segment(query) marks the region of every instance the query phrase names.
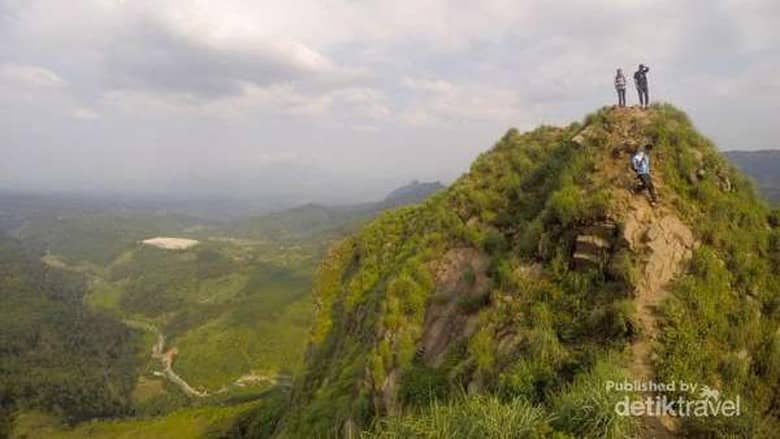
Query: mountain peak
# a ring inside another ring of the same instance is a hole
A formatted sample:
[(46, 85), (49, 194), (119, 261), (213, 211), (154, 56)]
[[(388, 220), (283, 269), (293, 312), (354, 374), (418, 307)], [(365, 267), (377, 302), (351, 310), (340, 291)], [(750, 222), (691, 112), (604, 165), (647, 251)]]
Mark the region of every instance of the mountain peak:
[[(520, 409), (533, 413), (524, 423), (497, 423), (504, 429), (576, 437), (663, 437), (679, 433), (707, 435), (717, 431), (757, 436), (777, 419), (759, 415), (741, 423), (726, 419), (717, 425), (702, 418), (619, 417), (614, 406), (625, 398), (640, 399), (657, 394), (609, 390), (605, 382), (687, 382), (716, 387), (727, 398), (741, 397), (745, 403), (766, 411), (774, 389), (755, 390), (773, 374), (780, 376), (780, 363), (762, 370), (751, 366), (779, 355), (762, 347), (776, 342), (778, 289), (776, 280), (778, 232), (767, 223), (769, 213), (746, 178), (729, 166), (711, 143), (696, 132), (685, 114), (668, 105), (657, 105), (648, 110), (604, 108), (567, 127), (541, 127), (524, 134), (510, 129), (490, 151), (481, 154), (468, 172), (441, 194), (416, 207), (387, 212), (333, 249), (321, 267), (315, 291), (319, 313), (312, 333), (306, 373), (296, 389), (293, 409), (280, 428), (294, 436), (349, 435), (380, 417), (387, 420), (373, 430), (405, 436), (432, 416), (466, 416), (469, 410), (483, 411), (472, 426), (489, 436), (484, 417)], [(650, 144), (650, 170), (660, 201), (654, 206), (646, 193), (634, 190), (638, 180), (629, 164), (637, 148)], [(677, 392), (666, 396), (694, 398)]]

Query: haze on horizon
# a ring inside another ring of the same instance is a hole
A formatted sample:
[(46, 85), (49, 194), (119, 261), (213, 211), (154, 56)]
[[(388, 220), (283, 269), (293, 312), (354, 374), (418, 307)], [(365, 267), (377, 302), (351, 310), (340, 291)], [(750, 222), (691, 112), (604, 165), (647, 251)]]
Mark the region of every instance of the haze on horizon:
[[(671, 102), (687, 111), (699, 128), (724, 149), (780, 148), (780, 30), (780, 3), (773, 0), (560, 2), (491, 0), (479, 2), (424, 1), (356, 2), (345, 0), (310, 1), (92, 0), (69, 2), (54, 0), (0, 0), (0, 190), (115, 192), (235, 197), (288, 196), (303, 199), (346, 201), (377, 199), (394, 187), (414, 179), (451, 181), (511, 126), (524, 130), (542, 124), (566, 124), (615, 99), (612, 82), (616, 66), (631, 75), (639, 62), (650, 65), (650, 99)], [(636, 102), (635, 89), (629, 88), (629, 105)]]

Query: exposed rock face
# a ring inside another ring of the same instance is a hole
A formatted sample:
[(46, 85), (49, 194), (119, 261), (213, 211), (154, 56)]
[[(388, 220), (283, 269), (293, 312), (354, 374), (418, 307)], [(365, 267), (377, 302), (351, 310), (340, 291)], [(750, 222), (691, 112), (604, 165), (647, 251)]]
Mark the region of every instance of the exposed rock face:
[[(416, 349), (416, 357), (432, 368), (441, 365), (450, 347), (459, 340), (468, 339), (477, 329), (477, 314), (468, 311), (468, 304), (473, 301), (487, 300), (491, 280), (486, 276), (490, 261), (486, 254), (474, 248), (458, 248), (448, 251), (435, 268), (436, 291), (426, 311), (422, 337)], [(400, 373), (395, 367), (387, 375), (374, 398), (374, 404), (381, 413), (394, 414), (398, 411), (398, 396)]]
[(482, 251), (472, 248), (459, 248), (448, 251), (438, 268), (436, 276), (437, 290), (426, 312), (422, 339), (417, 352), (428, 366), (439, 366), (453, 342), (462, 338), (468, 338), (476, 329), (476, 314), (464, 312), (464, 305), (469, 301), (481, 300), (489, 293), (490, 281), (487, 276), (489, 258)]
[(572, 263), (575, 270), (583, 271), (594, 268), (601, 268), (606, 264), (613, 248), (617, 229), (615, 224), (611, 222), (603, 222), (583, 227), (576, 238), (572, 259)]
[[(682, 262), (690, 258), (694, 244), (694, 239), (691, 230), (674, 215), (665, 215), (646, 226), (642, 236), (642, 240), (649, 251), (649, 255), (643, 278), (645, 285), (640, 284), (638, 288), (645, 288), (653, 291), (661, 289), (681, 271)], [(633, 230), (642, 233), (642, 228)]]
[(632, 251), (646, 255), (647, 260), (637, 290), (650, 291), (659, 291), (681, 271), (681, 263), (689, 258), (694, 247), (694, 239), (691, 230), (675, 215), (656, 212), (651, 209), (642, 207), (629, 212), (624, 223), (622, 238)]
[[(635, 378), (644, 382), (655, 379), (653, 348), (658, 332), (658, 306), (669, 295), (668, 284), (683, 271), (685, 261), (689, 259), (696, 244), (691, 230), (675, 215), (648, 209), (644, 203), (634, 203), (631, 210), (626, 214), (622, 237), (633, 251), (644, 256), (643, 268), (634, 293), (638, 320), (642, 335), (632, 346), (632, 356), (631, 371)], [(642, 425), (642, 437), (673, 437), (677, 429), (675, 422), (671, 418), (662, 417), (649, 420)]]
[(593, 125), (588, 125), (576, 134), (571, 140), (575, 144), (581, 147), (587, 146), (591, 142), (597, 137), (597, 133), (598, 129)]

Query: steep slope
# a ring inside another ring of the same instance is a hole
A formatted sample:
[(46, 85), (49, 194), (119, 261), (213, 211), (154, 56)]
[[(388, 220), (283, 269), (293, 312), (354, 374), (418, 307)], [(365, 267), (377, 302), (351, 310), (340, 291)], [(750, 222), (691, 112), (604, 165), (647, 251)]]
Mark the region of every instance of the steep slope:
[[(692, 231), (666, 203), (654, 208), (645, 198), (623, 189), (631, 185), (632, 174), (625, 171), (627, 159), (639, 145), (653, 141), (650, 137), (637, 137), (637, 133), (647, 132), (652, 122), (647, 113), (628, 110), (612, 113), (609, 120), (614, 126), (606, 132), (606, 138), (612, 149), (611, 156), (615, 161), (604, 160), (595, 172), (595, 179), (613, 183), (613, 189), (609, 193), (611, 207), (616, 208), (609, 221), (621, 226), (618, 238), (631, 254), (642, 255), (642, 261), (634, 267), (638, 270), (633, 286), (634, 323), (639, 331), (630, 344), (631, 354), (628, 369), (632, 378), (641, 382), (657, 381), (652, 359), (653, 347), (658, 335), (661, 303), (668, 297), (670, 282), (685, 269), (684, 264), (689, 260), (696, 245)], [(663, 437), (676, 430), (677, 425), (668, 417), (646, 419), (639, 427), (644, 436)], [(577, 238), (573, 257), (576, 261), (579, 256), (577, 252), (585, 241), (582, 235)], [(588, 127), (579, 134), (584, 138), (592, 133), (592, 127)], [(656, 178), (655, 185), (663, 191), (664, 180)], [(643, 392), (643, 397), (652, 396), (651, 392)]]
[[(566, 128), (542, 127), (522, 135), (511, 129), (491, 150), (478, 158), (467, 175), (423, 205), (388, 212), (333, 249), (321, 267), (315, 290), (318, 312), (307, 358), (307, 370), (296, 386), (289, 414), (276, 426), (280, 437), (354, 436), (362, 430), (383, 437), (520, 436), (601, 437), (699, 435), (767, 436), (777, 425), (777, 394), (780, 360), (777, 220), (756, 196), (750, 183), (724, 161), (710, 142), (698, 135), (684, 114), (665, 104), (646, 112), (630, 109), (604, 109)], [(737, 417), (619, 416), (616, 404), (655, 395), (692, 400), (699, 396), (675, 388), (666, 396), (649, 390), (615, 389), (614, 382), (690, 382), (718, 390), (718, 398), (741, 398), (743, 412)], [(653, 143), (654, 176), (662, 203), (653, 209), (644, 195), (633, 193), (634, 178), (627, 166), (631, 152), (644, 143)]]

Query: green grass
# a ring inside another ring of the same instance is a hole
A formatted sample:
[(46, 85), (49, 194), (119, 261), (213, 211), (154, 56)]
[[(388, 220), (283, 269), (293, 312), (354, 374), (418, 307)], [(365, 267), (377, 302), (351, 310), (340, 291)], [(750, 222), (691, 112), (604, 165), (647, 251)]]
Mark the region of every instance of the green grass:
[(235, 424), (244, 416), (257, 410), (261, 403), (251, 402), (229, 407), (204, 407), (178, 410), (163, 417), (144, 419), (98, 421), (81, 424), (72, 429), (62, 426), (55, 418), (37, 413), (22, 414), (17, 418), (11, 438), (44, 439), (81, 439), (85, 438), (102, 439), (131, 439), (144, 438), (167, 439), (190, 439), (216, 437), (228, 434), (235, 428)]
[(217, 304), (228, 303), (235, 299), (245, 288), (249, 279), (248, 275), (241, 273), (232, 273), (225, 276), (214, 278), (208, 278), (202, 281), (197, 285), (197, 289), (190, 300), (200, 303), (207, 304)]
[(553, 398), (552, 405), (555, 418), (552, 423), (555, 428), (578, 438), (596, 438), (615, 439), (631, 437), (635, 434), (638, 420), (632, 417), (618, 415), (615, 410), (616, 404), (627, 397), (634, 398), (629, 392), (612, 391), (607, 389), (607, 381), (622, 382), (630, 380), (629, 374), (623, 369), (619, 367), (620, 361), (612, 358), (606, 358), (598, 361), (591, 370), (576, 377), (574, 381)]
[(96, 278), (92, 283), (84, 298), (86, 304), (94, 310), (100, 310), (108, 312), (114, 315), (121, 315), (120, 301), (123, 291), (121, 284), (109, 283), (102, 279)]
[[(657, 140), (657, 153), (668, 158), (660, 164), (665, 180), (676, 196), (676, 206), (693, 227), (701, 246), (694, 254), (686, 275), (677, 280), (673, 288), (673, 298), (662, 307), (665, 318), (657, 367), (660, 379), (664, 381), (682, 380), (716, 387), (727, 397), (741, 396), (747, 408), (745, 416), (735, 420), (712, 419), (708, 422), (694, 419), (683, 420), (684, 434), (705, 437), (758, 437), (767, 436), (766, 431), (780, 427), (777, 414), (772, 408), (778, 402), (777, 368), (772, 366), (772, 345), (780, 324), (780, 314), (776, 305), (780, 296), (776, 248), (778, 229), (766, 204), (757, 194), (750, 181), (727, 163), (710, 142), (695, 131), (684, 114), (669, 106), (660, 106), (650, 131)], [(689, 178), (699, 169), (705, 170), (702, 178), (695, 180)]]
[[(252, 371), (271, 376), (281, 372), (288, 374), (295, 372), (302, 366), (303, 350), (308, 327), (312, 304), (307, 297), (286, 307), (276, 318), (268, 319), (259, 318), (250, 325), (238, 323), (228, 315), (189, 331), (181, 337), (173, 341), (181, 353), (177, 358), (175, 367), (179, 374), (192, 383), (214, 390), (232, 382), (241, 376)], [(262, 306), (262, 301), (250, 305), (257, 307)], [(251, 306), (245, 302), (244, 307)], [(247, 312), (245, 307), (241, 313)]]
[(420, 411), (397, 417), (391, 417), (377, 422), (372, 430), (364, 432), (361, 436), (366, 439), (402, 439), (406, 438), (427, 439), (465, 438), (506, 439), (541, 438), (552, 437), (554, 432), (549, 423), (553, 418), (543, 407), (535, 406), (521, 400), (503, 401), (493, 397), (468, 397), (446, 403), (433, 402), (430, 406)]

